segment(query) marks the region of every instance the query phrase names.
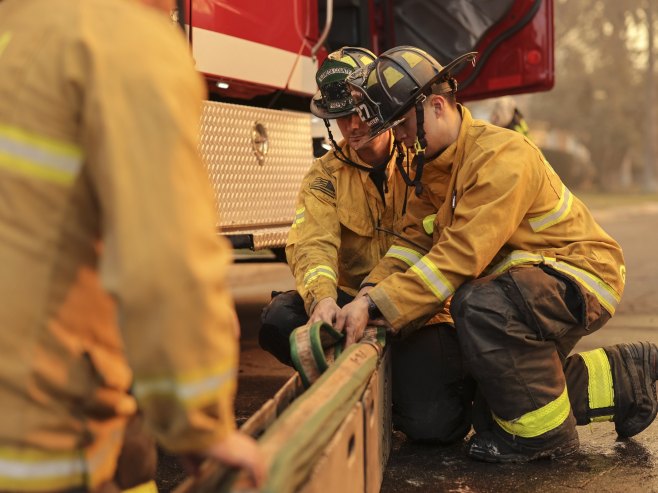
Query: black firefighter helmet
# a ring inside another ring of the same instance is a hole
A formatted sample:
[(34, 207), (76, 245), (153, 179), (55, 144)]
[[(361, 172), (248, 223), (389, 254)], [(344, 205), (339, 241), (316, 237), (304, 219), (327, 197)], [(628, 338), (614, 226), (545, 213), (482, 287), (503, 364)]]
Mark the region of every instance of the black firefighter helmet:
[(454, 70), (466, 62), (474, 63), (477, 52), (471, 52), (464, 54), (443, 66), (424, 50), (410, 46), (399, 46), (382, 53), (374, 63), (354, 71), (348, 76), (347, 81), (360, 116), (369, 126), (371, 138), (401, 123), (404, 114), (431, 93), (442, 94), (457, 91), (457, 81), (451, 76)]
[(408, 46), (399, 46), (386, 51), (372, 64), (352, 72), (346, 79), (359, 116), (368, 125), (370, 140), (402, 122), (404, 114), (414, 106), (416, 110), (416, 122), (417, 134), (415, 146), (415, 174), (413, 180), (399, 164), (398, 167), (406, 184), (415, 188), (416, 195), (420, 195), (422, 188), (421, 180), (424, 166), (426, 145), (423, 102), (430, 93), (438, 94), (455, 93), (457, 89), (457, 81), (451, 76), (454, 69), (466, 62), (475, 63), (476, 52), (469, 52), (455, 59), (444, 67), (430, 55), (419, 48)]

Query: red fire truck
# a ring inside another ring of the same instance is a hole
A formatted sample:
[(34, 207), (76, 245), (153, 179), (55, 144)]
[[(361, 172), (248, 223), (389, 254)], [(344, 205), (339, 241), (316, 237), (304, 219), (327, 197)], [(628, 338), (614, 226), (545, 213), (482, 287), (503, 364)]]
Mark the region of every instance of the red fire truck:
[(346, 45), (368, 47), (377, 54), (395, 45), (413, 45), (424, 49), (444, 63), (467, 51), (479, 51), (477, 65), (466, 67), (456, 76), (460, 83), (459, 99), (463, 101), (524, 92), (547, 90), (553, 86), (553, 47), (552, 0), (320, 0), (179, 0), (179, 19), (188, 37), (197, 68), (207, 78), (210, 99), (205, 106), (202, 124), (201, 149), (216, 193), (220, 219), (217, 227), (238, 247), (257, 249), (283, 247), (292, 220), (298, 187), (314, 156), (314, 142), (322, 143), (325, 127), (308, 112), (310, 97), (316, 92), (314, 72), (327, 53)]

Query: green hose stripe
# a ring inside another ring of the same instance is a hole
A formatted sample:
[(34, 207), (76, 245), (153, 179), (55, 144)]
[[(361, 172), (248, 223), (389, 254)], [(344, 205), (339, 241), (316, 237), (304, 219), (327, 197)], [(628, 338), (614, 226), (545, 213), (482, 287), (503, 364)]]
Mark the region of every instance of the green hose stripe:
[(312, 352), (313, 358), (320, 373), (323, 373), (329, 366), (326, 360), (319, 331), (327, 325), (323, 322), (316, 322), (309, 328), (310, 342), (310, 347)]

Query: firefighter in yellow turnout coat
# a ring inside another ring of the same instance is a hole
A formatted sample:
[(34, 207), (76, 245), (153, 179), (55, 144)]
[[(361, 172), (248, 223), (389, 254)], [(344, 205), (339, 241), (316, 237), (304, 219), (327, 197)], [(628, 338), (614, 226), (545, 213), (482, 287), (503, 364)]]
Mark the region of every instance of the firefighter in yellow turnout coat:
[[(287, 259), (296, 280), (297, 291), (278, 294), (264, 310), (259, 338), (261, 345), (284, 363), (291, 365), (289, 335), (294, 329), (310, 321), (322, 320), (332, 325), (340, 307), (352, 299), (371, 270), (389, 249), (394, 238), (391, 232), (401, 232), (406, 210), (406, 202), (410, 191), (405, 182), (406, 160), (402, 172), (397, 167), (391, 132), (384, 133), (356, 152), (353, 148), (368, 135), (368, 129), (356, 114), (344, 81), (345, 77), (359, 66), (364, 66), (374, 60), (374, 55), (364, 49), (347, 47), (330, 55), (316, 76), (320, 90), (310, 106), (313, 114), (326, 120), (335, 118), (345, 139), (331, 151), (314, 162), (301, 186), (295, 220), (290, 232), (286, 249)], [(467, 431), (466, 425), (449, 435), (438, 425), (443, 392), (460, 393), (452, 388), (436, 387), (437, 374), (443, 373), (454, 387), (463, 390), (461, 360), (451, 360), (438, 367), (433, 363), (440, 354), (458, 345), (447, 309), (433, 319), (431, 324), (408, 339), (393, 344), (393, 395), (395, 424), (413, 438), (446, 442), (461, 438)], [(435, 399), (427, 401), (427, 388), (433, 388)], [(462, 419), (461, 409), (455, 409), (453, 421)], [(411, 354), (416, 361), (406, 361)]]
[[(358, 339), (368, 317), (383, 316), (396, 330), (435, 312), (452, 296), (451, 310), (465, 362), (491, 412), (480, 413), (467, 453), (474, 458), (498, 463), (567, 455), (579, 447), (574, 424), (613, 419), (620, 436), (633, 436), (651, 423), (656, 415), (655, 385), (657, 348), (654, 344), (640, 343), (603, 348), (567, 358), (579, 338), (598, 329), (613, 315), (623, 292), (625, 276), (624, 260), (619, 245), (598, 226), (585, 206), (566, 188), (539, 151), (525, 136), (472, 119), (468, 110), (455, 103), (456, 82), (449, 71), (474, 55), (464, 55), (444, 68), (424, 51), (409, 46), (388, 50), (369, 68), (350, 77), (355, 99), (368, 108), (360, 114), (369, 119), (373, 136), (393, 126), (396, 137), (410, 147), (416, 142), (419, 157), (432, 156), (425, 166), (421, 193), (409, 205), (411, 211), (435, 210), (405, 230), (405, 235), (430, 250), (426, 254), (398, 241), (366, 280), (375, 285), (342, 310), (336, 325)], [(434, 189), (449, 174), (447, 201), (436, 196)]]
[(88, 491), (136, 486), (122, 481), (111, 487), (127, 421), (139, 406), (150, 430), (167, 449), (176, 453), (212, 456), (234, 465), (247, 464), (253, 474), (261, 474), (255, 442), (234, 430), (233, 401), (238, 350), (236, 317), (223, 277), (231, 255), (214, 233), (214, 208), (205, 170), (196, 150), (203, 84), (193, 65), (185, 41), (166, 13), (127, 0), (3, 0), (0, 4), (0, 301), (0, 491)]

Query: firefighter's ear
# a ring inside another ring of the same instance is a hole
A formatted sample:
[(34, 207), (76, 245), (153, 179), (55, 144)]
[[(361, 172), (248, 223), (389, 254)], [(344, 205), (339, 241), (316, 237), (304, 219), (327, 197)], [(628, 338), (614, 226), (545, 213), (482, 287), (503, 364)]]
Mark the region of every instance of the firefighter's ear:
[(435, 117), (440, 117), (445, 107), (446, 101), (441, 95), (431, 94), (428, 99), (429, 99), (429, 105)]

